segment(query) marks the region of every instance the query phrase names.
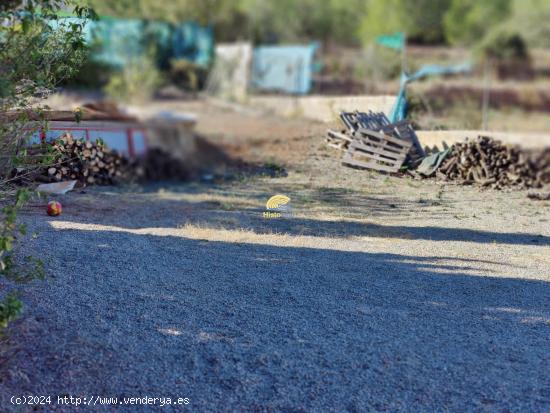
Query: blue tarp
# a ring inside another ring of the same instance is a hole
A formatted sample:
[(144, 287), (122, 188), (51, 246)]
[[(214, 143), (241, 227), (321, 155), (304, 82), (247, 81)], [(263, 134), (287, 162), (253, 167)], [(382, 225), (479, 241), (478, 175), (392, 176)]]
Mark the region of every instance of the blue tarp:
[(316, 68), (316, 64), (314, 60), (315, 54), (319, 46), (318, 42), (308, 45), (266, 46), (261, 46), (254, 49), (253, 56), (251, 80), (253, 88), (266, 91), (277, 91), (295, 94), (306, 94), (311, 90), (312, 84), (312, 75)]
[[(202, 27), (193, 22), (185, 22), (174, 25), (166, 22), (131, 19), (103, 18), (96, 21), (86, 21), (84, 28), (85, 41), (92, 47), (92, 60), (115, 67), (122, 67), (128, 62), (153, 50), (157, 59), (158, 67), (167, 67), (170, 58), (179, 58), (188, 60), (200, 66), (207, 67), (212, 60), (214, 48), (214, 39), (211, 27)], [(50, 25), (55, 29), (63, 26), (72, 22), (82, 22), (77, 17), (68, 17), (50, 21)]]
[(211, 27), (202, 27), (192, 22), (187, 22), (176, 25), (172, 38), (172, 43), (173, 57), (178, 58), (184, 58), (191, 61), (200, 66), (207, 67), (211, 62), (214, 51), (214, 39)]

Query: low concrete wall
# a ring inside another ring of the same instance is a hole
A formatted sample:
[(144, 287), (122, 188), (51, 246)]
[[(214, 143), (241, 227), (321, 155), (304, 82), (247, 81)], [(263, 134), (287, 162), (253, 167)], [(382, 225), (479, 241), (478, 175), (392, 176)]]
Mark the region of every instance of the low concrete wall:
[(338, 116), (341, 111), (366, 111), (382, 112), (389, 114), (395, 102), (395, 96), (386, 95), (378, 96), (317, 96), (299, 96), (295, 97), (283, 96), (250, 96), (247, 101), (248, 106), (263, 108), (272, 111), (278, 115), (290, 117), (300, 117), (325, 122), (332, 122), (337, 120)]
[[(288, 117), (299, 117), (329, 123), (336, 121), (341, 111), (369, 111), (390, 113), (396, 100), (395, 96), (388, 95), (374, 96), (317, 96), (248, 96), (246, 103), (251, 110), (261, 109), (271, 111), (278, 115)], [(417, 134), (423, 146), (442, 148), (444, 142), (449, 146), (454, 143), (464, 141), (467, 137), (473, 139), (480, 135), (487, 135), (508, 144), (517, 144), (527, 148), (538, 148), (550, 146), (550, 134), (542, 133), (501, 132), (489, 131), (467, 130), (425, 131), (419, 130)]]
[(424, 131), (420, 130), (416, 132), (422, 145), (431, 147), (436, 146), (442, 149), (444, 141), (449, 146), (457, 142), (464, 141), (466, 138), (473, 139), (480, 135), (489, 136), (495, 139), (500, 140), (504, 143), (509, 144), (516, 144), (526, 148), (535, 148), (550, 147), (550, 134), (540, 133), (503, 132), (471, 130), (457, 130), (435, 131)]

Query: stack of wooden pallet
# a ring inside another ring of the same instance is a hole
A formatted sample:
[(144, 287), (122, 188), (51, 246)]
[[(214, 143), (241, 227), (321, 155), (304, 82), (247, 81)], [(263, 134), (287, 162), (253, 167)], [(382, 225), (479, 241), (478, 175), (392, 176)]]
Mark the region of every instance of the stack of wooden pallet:
[(341, 131), (327, 130), (327, 145), (345, 151), (342, 157), (343, 164), (350, 166), (377, 170), (387, 172), (396, 172), (406, 163), (409, 167), (414, 167), (421, 161), (425, 154), (411, 125), (405, 121), (392, 124), (383, 113), (361, 112), (342, 112), (339, 117), (347, 129)]

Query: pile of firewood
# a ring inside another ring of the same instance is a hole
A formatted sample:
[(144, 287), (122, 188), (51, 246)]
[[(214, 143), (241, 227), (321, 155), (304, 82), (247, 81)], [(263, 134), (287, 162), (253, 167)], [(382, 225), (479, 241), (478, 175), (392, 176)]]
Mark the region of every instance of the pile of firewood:
[(56, 158), (56, 162), (51, 166), (41, 171), (41, 176), (35, 180), (50, 182), (56, 182), (70, 180), (76, 180), (84, 184), (111, 184), (118, 180), (124, 179), (128, 171), (128, 161), (116, 152), (111, 150), (99, 140), (94, 142), (88, 142), (82, 139), (75, 139), (69, 134), (65, 134), (54, 142), (50, 149), (50, 153)]
[(26, 163), (24, 167), (15, 167), (7, 177), (10, 182), (16, 185), (31, 185), (35, 183), (51, 183), (77, 180), (79, 187), (96, 184), (103, 185), (108, 185), (126, 182), (143, 182), (165, 180), (186, 180), (192, 178), (193, 174), (189, 165), (166, 151), (155, 148), (150, 148), (144, 156), (130, 159), (109, 148), (99, 139), (94, 142), (74, 138), (71, 134), (67, 133), (51, 142), (44, 142), (25, 149), (26, 157), (34, 161)]
[(550, 183), (550, 148), (537, 152), (529, 152), (515, 147), (504, 145), (499, 141), (480, 136), (475, 140), (454, 144), (449, 154), (437, 170), (436, 176), (443, 180), (456, 181), (463, 184), (475, 184), (500, 189), (507, 187), (528, 188), (539, 188)]

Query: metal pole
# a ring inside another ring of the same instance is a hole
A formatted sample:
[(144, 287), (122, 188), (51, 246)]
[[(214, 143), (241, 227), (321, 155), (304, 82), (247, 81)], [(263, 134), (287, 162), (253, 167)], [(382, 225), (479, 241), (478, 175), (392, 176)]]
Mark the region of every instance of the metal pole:
[(402, 49), (401, 58), (402, 71), (403, 73), (407, 71), (406, 49), (407, 41), (406, 33), (403, 33), (404, 38), (403, 41), (403, 45)]
[(486, 59), (484, 67), (484, 83), (482, 103), (482, 130), (487, 131), (488, 129), (490, 94), (491, 81), (490, 77), (490, 59)]

